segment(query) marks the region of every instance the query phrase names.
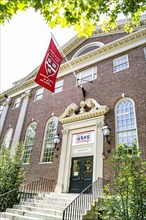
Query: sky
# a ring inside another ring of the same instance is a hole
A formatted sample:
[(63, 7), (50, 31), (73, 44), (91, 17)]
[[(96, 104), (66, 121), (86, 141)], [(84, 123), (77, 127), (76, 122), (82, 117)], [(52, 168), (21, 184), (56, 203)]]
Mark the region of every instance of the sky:
[(2, 24), (0, 28), (0, 93), (12, 87), (12, 83), (26, 76), (36, 68), (40, 65), (44, 57), (49, 44), (51, 35), (50, 32), (51, 30), (55, 37), (59, 45), (62, 46), (76, 34), (73, 31), (73, 29), (61, 29), (61, 27), (58, 27), (52, 30), (48, 26), (41, 15), (33, 11), (33, 9), (29, 9), (28, 11), (24, 12), (19, 12), (16, 16), (15, 14), (11, 21), (7, 22), (2, 26)]

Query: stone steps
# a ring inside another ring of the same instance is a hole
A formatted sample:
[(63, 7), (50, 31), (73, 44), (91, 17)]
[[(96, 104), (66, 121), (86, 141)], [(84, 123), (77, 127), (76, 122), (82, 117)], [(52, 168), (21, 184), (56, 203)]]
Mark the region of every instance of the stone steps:
[(46, 193), (42, 193), (34, 198), (35, 199), (29, 199), (26, 201), (20, 201), (22, 202), (18, 205), (14, 205), (14, 207), (12, 208), (8, 208), (3, 214), (1, 211), (0, 216), (0, 220), (6, 219), (17, 220), (29, 219), (34, 220), (62, 220), (63, 212), (63, 211), (66, 207), (68, 205), (79, 195), (77, 194), (63, 194), (49, 193), (51, 194)]
[[(38, 202), (40, 203), (30, 202), (23, 202), (19, 205), (29, 206), (33, 207), (37, 207), (47, 209), (53, 209), (54, 207), (54, 205), (50, 205), (45, 203)], [(63, 207), (61, 202), (59, 206), (56, 206), (55, 204), (55, 209), (58, 210), (63, 211), (65, 206), (64, 205)]]

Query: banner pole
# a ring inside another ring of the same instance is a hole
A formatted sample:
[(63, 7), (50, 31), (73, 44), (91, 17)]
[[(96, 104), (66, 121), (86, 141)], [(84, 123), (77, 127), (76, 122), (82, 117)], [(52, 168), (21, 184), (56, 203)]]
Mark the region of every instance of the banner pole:
[(78, 84), (78, 80), (80, 79), (78, 79), (76, 74), (73, 69), (70, 63), (62, 50), (54, 36), (52, 32), (50, 32), (51, 35), (55, 41), (59, 48), (61, 52), (69, 66), (73, 73), (77, 81)]

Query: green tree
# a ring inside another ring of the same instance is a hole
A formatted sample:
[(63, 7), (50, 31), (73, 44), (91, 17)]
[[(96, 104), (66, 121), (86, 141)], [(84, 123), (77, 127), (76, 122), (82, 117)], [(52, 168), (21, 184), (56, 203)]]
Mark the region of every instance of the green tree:
[[(12, 207), (14, 203), (18, 203), (19, 201), (19, 189), (20, 185), (24, 182), (25, 171), (23, 167), (22, 166), (22, 158), (23, 146), (22, 144), (18, 144), (16, 152), (14, 156), (12, 157), (10, 154), (10, 150), (6, 148), (2, 149), (2, 150), (0, 153), (0, 211), (4, 211), (6, 207)], [(7, 192), (11, 192), (10, 191), (12, 192), (10, 193)], [(3, 194), (5, 195), (3, 196), (2, 196)], [(4, 194), (7, 193), (9, 194)]]
[(104, 210), (102, 215), (102, 219), (111, 220), (144, 220), (146, 217), (146, 164), (140, 156), (140, 152), (135, 145), (129, 147), (124, 144), (119, 146), (114, 152), (110, 160), (111, 166), (113, 170), (113, 178), (111, 182), (112, 189), (108, 186), (108, 195), (105, 195), (105, 199), (102, 205), (102, 209)]
[(128, 20), (125, 26), (125, 30), (131, 32), (133, 24), (138, 26), (141, 13), (146, 10), (146, 0), (104, 0), (0, 0), (0, 23), (4, 23), (5, 20), (10, 20), (13, 16), (15, 14), (19, 11), (24, 11), (29, 8), (33, 8), (41, 13), (44, 17), (50, 27), (54, 27), (59, 24), (63, 27), (67, 27), (74, 26), (74, 30), (78, 31), (79, 36), (86, 36), (86, 37), (90, 36), (95, 29), (97, 24), (100, 20), (101, 16), (105, 16), (106, 17), (103, 23), (103, 30), (108, 31), (115, 28), (117, 24), (117, 17), (121, 14), (128, 18)]

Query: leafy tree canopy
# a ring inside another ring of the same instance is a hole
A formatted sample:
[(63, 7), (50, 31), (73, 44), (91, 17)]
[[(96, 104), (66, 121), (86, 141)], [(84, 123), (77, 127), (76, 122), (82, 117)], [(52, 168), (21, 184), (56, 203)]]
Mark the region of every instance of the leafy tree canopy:
[(5, 20), (10, 20), (13, 16), (15, 14), (19, 11), (25, 11), (29, 8), (33, 8), (41, 13), (46, 21), (51, 28), (55, 27), (59, 24), (63, 27), (67, 27), (74, 26), (74, 30), (77, 31), (79, 36), (83, 36), (87, 37), (90, 36), (95, 29), (97, 24), (100, 20), (101, 16), (106, 17), (102, 24), (103, 31), (109, 31), (115, 28), (117, 24), (117, 19), (119, 14), (121, 14), (128, 18), (127, 22), (125, 25), (125, 30), (128, 32), (132, 32), (132, 25), (138, 26), (141, 13), (146, 10), (146, 0), (102, 0), (0, 0), (0, 23), (4, 23)]

